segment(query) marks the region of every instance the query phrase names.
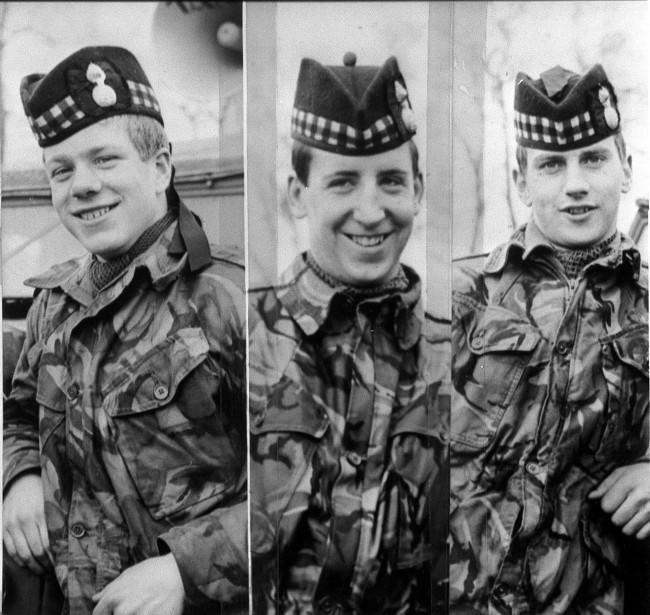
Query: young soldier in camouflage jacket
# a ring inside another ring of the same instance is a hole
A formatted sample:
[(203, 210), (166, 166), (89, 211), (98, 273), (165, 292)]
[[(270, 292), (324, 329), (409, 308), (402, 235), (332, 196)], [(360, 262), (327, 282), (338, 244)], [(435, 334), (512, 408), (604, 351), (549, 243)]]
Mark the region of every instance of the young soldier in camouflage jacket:
[(259, 613), (430, 613), (437, 586), (433, 573), (432, 508), (447, 516), (444, 432), (449, 400), (447, 327), (423, 314), (418, 274), (398, 262), (420, 206), (422, 183), (416, 149), (411, 140), (415, 129), (405, 84), (394, 57), (381, 66), (356, 66), (354, 54), (346, 54), (343, 66), (324, 66), (311, 59), (302, 60), (292, 118), (294, 176), (289, 179), (290, 206), (295, 216), (308, 218), (309, 251), (297, 257), (275, 287), (253, 290), (250, 309), (251, 515), (254, 612)]
[(621, 543), (622, 535), (650, 536), (650, 465), (648, 461), (648, 326), (647, 272), (631, 239), (616, 230), (620, 194), (630, 189), (631, 169), (620, 130), (620, 119), (615, 92), (600, 64), (581, 76), (556, 66), (535, 80), (522, 73), (517, 76), (515, 102), (519, 168), (513, 174), (521, 199), (532, 208), (532, 219), (490, 255), (482, 268), (477, 261), (460, 265), (454, 276), (452, 337), (454, 390), (451, 437), (451, 555), (450, 584), (452, 613), (622, 614)]
[(46, 75), (28, 75), (20, 86), (25, 111), (41, 147), (57, 216), (91, 254), (57, 266), (27, 282), (37, 289), (27, 320), (26, 340), (16, 368), (12, 391), (4, 406), (4, 540), (9, 555), (37, 571), (53, 566), (65, 599), (64, 612), (74, 615), (211, 613), (240, 594), (246, 595), (245, 367), (243, 269), (234, 259), (210, 250), (205, 234), (173, 189), (170, 153), (157, 100), (141, 67), (127, 50), (111, 47), (87, 47), (71, 55)]

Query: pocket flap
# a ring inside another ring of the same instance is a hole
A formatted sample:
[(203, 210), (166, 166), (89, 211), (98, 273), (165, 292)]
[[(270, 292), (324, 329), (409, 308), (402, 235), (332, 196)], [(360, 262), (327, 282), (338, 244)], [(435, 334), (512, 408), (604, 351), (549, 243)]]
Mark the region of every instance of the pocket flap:
[(539, 330), (528, 321), (522, 319), (519, 315), (498, 306), (487, 306), (480, 317), (474, 320), (467, 331), (467, 339), (469, 346), (473, 353), (479, 355), (497, 352), (531, 352), (537, 345), (541, 337)]
[(274, 391), (266, 401), (263, 411), (258, 413), (253, 412), (251, 423), (251, 432), (256, 435), (272, 432), (293, 432), (302, 433), (317, 438), (323, 437), (329, 425), (329, 419), (326, 411), (308, 391), (291, 381), (285, 380), (274, 387)]
[(126, 416), (155, 409), (169, 404), (183, 379), (207, 357), (209, 345), (201, 328), (181, 330), (150, 349), (142, 356), (127, 364), (120, 364), (120, 372), (101, 389), (104, 399), (104, 410), (112, 417)]
[(627, 332), (611, 340), (612, 347), (615, 353), (621, 361), (647, 375), (648, 369), (648, 332), (646, 326), (642, 325)]
[(434, 422), (433, 410), (428, 409), (423, 403), (417, 407), (413, 408), (407, 413), (399, 419), (391, 429), (391, 436), (407, 433), (413, 433), (425, 436), (433, 437), (439, 430)]
[(68, 395), (66, 393), (67, 373), (64, 364), (41, 364), (38, 373), (36, 400), (38, 404), (56, 412), (63, 413), (65, 412)]

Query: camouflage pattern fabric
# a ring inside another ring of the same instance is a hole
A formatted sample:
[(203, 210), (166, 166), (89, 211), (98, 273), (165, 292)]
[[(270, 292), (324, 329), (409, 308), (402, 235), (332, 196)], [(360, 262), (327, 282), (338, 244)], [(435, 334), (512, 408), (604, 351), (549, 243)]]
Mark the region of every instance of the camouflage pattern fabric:
[(356, 613), (430, 613), (434, 565), (446, 555), (443, 530), (442, 547), (434, 552), (431, 533), (433, 509), (447, 511), (446, 435), (450, 389), (448, 325), (424, 317), (420, 301), (420, 283), (415, 273), (405, 267), (407, 288), (356, 300), (340, 288), (329, 287), (299, 255), (276, 287), (251, 291), (249, 356), (251, 520), (254, 612), (259, 614)]
[(491, 254), (481, 272), (461, 264), (454, 275), (452, 335), (454, 389), (451, 414), (450, 591), (451, 613), (582, 614), (623, 615), (623, 600), (620, 570), (622, 534), (588, 495), (614, 468), (648, 458), (648, 322), (647, 267), (641, 266), (638, 252), (629, 238), (619, 234), (608, 252), (587, 266), (575, 280), (570, 280), (532, 222)]
[(211, 265), (190, 275), (186, 256), (169, 253), (176, 222), (146, 252), (138, 256), (114, 282), (97, 295), (88, 276), (90, 257), (56, 266), (46, 274), (27, 282), (39, 289), (28, 315), (26, 341), (15, 372), (12, 393), (4, 408), (4, 486), (25, 472), (40, 472), (43, 480), (46, 518), (56, 573), (66, 599), (66, 614), (79, 615), (92, 613), (92, 597), (131, 564), (172, 551), (185, 585), (189, 614), (201, 610), (208, 600), (229, 601), (247, 592), (246, 526), (246, 437), (243, 267), (215, 251)]

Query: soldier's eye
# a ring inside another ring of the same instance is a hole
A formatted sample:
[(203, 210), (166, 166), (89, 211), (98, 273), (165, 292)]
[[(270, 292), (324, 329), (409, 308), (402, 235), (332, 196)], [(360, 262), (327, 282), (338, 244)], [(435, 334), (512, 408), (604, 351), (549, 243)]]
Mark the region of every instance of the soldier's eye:
[(50, 173), (50, 178), (59, 180), (63, 179), (68, 176), (71, 172), (70, 167), (55, 167)]
[(606, 160), (606, 156), (602, 154), (590, 154), (585, 156), (583, 160), (584, 164), (591, 168), (599, 168)]
[(348, 177), (337, 177), (330, 180), (327, 185), (328, 188), (337, 189), (341, 190), (350, 188), (354, 186), (354, 183), (352, 179)]
[(95, 159), (95, 163), (101, 166), (103, 166), (107, 165), (112, 162), (116, 159), (116, 157), (112, 155), (102, 155), (104, 156), (100, 156)]
[(388, 187), (400, 187), (405, 185), (405, 181), (403, 177), (398, 175), (392, 175), (390, 176), (386, 176), (381, 179), (381, 185)]
[(543, 172), (548, 173), (552, 173), (556, 172), (564, 166), (564, 161), (557, 159), (550, 159), (542, 161), (537, 167)]

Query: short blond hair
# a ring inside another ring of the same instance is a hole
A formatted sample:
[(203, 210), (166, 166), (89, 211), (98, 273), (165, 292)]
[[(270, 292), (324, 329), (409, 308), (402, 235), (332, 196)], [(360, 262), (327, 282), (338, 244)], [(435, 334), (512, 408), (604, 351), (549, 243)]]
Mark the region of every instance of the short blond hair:
[(126, 128), (129, 139), (135, 148), (141, 160), (144, 161), (151, 159), (160, 149), (165, 149), (169, 151), (170, 147), (169, 141), (164, 128), (158, 121), (151, 117), (145, 115), (131, 114), (126, 114), (109, 117), (100, 122), (118, 122)]

